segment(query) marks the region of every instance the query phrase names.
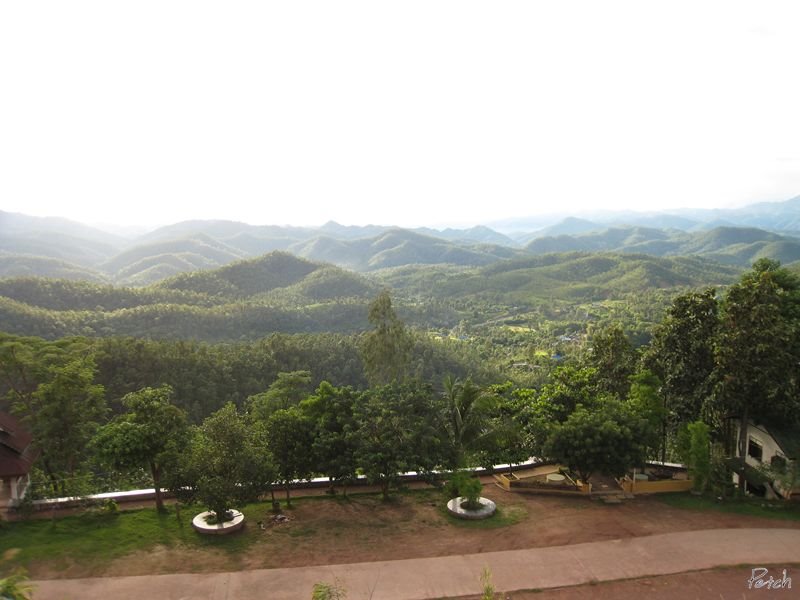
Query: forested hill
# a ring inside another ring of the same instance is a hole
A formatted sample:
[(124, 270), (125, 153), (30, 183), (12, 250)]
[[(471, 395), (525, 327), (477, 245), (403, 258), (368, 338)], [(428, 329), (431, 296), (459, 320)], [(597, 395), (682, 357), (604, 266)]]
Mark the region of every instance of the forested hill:
[(401, 314), (408, 323), (422, 329), (451, 329), (475, 312), (487, 310), (487, 305), (505, 307), (606, 300), (654, 290), (674, 290), (726, 284), (735, 278), (739, 270), (699, 258), (657, 258), (641, 255), (576, 253), (504, 260), (482, 267), (459, 267), (436, 265), (415, 265), (377, 271), (369, 277), (328, 264), (309, 261), (284, 252), (273, 252), (259, 258), (240, 261), (214, 270), (181, 274), (147, 287), (135, 288), (66, 280), (25, 277), (0, 279), (0, 321), (5, 332), (53, 339), (71, 335), (111, 336), (122, 335), (160, 339), (193, 339), (211, 341), (255, 340), (273, 333), (360, 332), (368, 328), (367, 305), (383, 287), (391, 288)]
[(789, 263), (800, 259), (800, 238), (782, 235), (754, 228), (728, 227), (717, 227), (708, 231), (690, 232), (640, 227), (612, 227), (601, 231), (540, 237), (530, 241), (524, 249), (533, 254), (580, 251), (589, 252), (619, 252), (645, 254), (656, 256), (702, 256), (725, 264), (747, 267), (760, 258), (770, 258)]
[(631, 293), (641, 293), (656, 289), (672, 289), (727, 285), (735, 280), (742, 270), (698, 257), (681, 257), (661, 258), (645, 255), (605, 253), (572, 252), (506, 260), (478, 269), (467, 269), (436, 267), (404, 267), (380, 272), (381, 280), (389, 286), (412, 296), (446, 299), (480, 298), (503, 303), (508, 305), (544, 302), (555, 300), (599, 300)]

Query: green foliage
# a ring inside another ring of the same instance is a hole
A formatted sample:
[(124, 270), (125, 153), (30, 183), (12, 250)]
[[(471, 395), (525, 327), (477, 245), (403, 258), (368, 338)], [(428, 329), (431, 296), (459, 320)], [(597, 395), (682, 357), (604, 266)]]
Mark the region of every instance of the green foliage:
[(301, 411), (313, 422), (313, 462), (315, 469), (337, 482), (343, 483), (346, 491), (347, 483), (355, 477), (357, 467), (355, 455), (358, 439), (352, 434), (358, 427), (353, 415), (354, 405), (358, 395), (352, 387), (335, 387), (327, 382), (322, 382), (314, 394), (302, 402)]
[[(746, 456), (747, 437), (746, 432), (749, 420), (797, 422), (800, 411), (798, 368), (800, 360), (800, 281), (772, 261), (760, 261), (733, 286), (729, 289), (722, 306), (721, 320), (715, 350), (713, 406), (717, 415), (734, 416), (739, 418), (739, 456)], [(740, 477), (740, 486), (744, 486), (744, 478)]]
[(546, 455), (566, 465), (578, 474), (587, 483), (595, 472), (617, 477), (624, 475), (628, 469), (644, 464), (647, 454), (646, 439), (651, 437), (649, 424), (646, 418), (634, 413), (625, 403), (611, 397), (600, 400), (590, 408), (580, 406), (562, 423), (555, 425), (545, 446)]
[(164, 509), (161, 493), (161, 473), (165, 462), (169, 462), (168, 454), (180, 453), (187, 441), (187, 420), (184, 412), (172, 404), (171, 399), (173, 392), (171, 387), (165, 385), (158, 388), (146, 388), (128, 394), (121, 400), (127, 411), (99, 429), (93, 441), (94, 451), (100, 459), (118, 469), (134, 469), (144, 467), (149, 468), (156, 493), (156, 506), (159, 511)]
[(493, 395), (487, 394), (469, 378), (464, 381), (448, 376), (444, 382), (444, 418), (446, 430), (453, 455), (452, 467), (461, 468), (467, 466), (468, 456), (478, 449), (483, 439), (490, 434), (488, 423), (495, 399)]
[(443, 429), (440, 419), (441, 411), (434, 403), (432, 391), (428, 385), (410, 382), (401, 384), (397, 383), (368, 390), (359, 397), (354, 408), (354, 417), (359, 428), (353, 433), (357, 441), (356, 460), (370, 481), (379, 484), (384, 498), (388, 497), (389, 489), (398, 482), (398, 474), (410, 471), (429, 473), (444, 462), (440, 435)]
[(373, 329), (363, 335), (360, 346), (361, 353), (368, 379), (372, 385), (383, 385), (396, 381), (402, 380), (407, 373), (411, 350), (413, 342), (403, 323), (399, 320), (393, 308), (389, 292), (384, 289), (370, 305), (368, 317)]
[(663, 405), (659, 396), (659, 391), (661, 387), (661, 380), (649, 370), (645, 369), (630, 377), (630, 388), (627, 403), (631, 411), (646, 419), (648, 423), (647, 432), (650, 436), (642, 442), (647, 445), (649, 456), (654, 457), (658, 456), (658, 451), (665, 442), (662, 435), (665, 429), (667, 417), (667, 412)]
[[(18, 388), (12, 399), (12, 410), (19, 415), (33, 436), (34, 443), (41, 452), (40, 463), (51, 482), (56, 493), (66, 493), (66, 480), (75, 476), (80, 470), (87, 455), (87, 447), (99, 422), (107, 414), (103, 387), (94, 383), (95, 365), (92, 356), (79, 355), (50, 365), (44, 372), (33, 366), (44, 379), (31, 393), (32, 384)], [(19, 366), (26, 368), (24, 358)]]
[(311, 596), (312, 600), (345, 600), (347, 595), (343, 586), (337, 582), (333, 584), (319, 583), (314, 584)]
[(447, 500), (458, 497), (463, 497), (467, 499), (468, 508), (480, 508), (478, 501), (482, 490), (482, 484), (479, 478), (469, 471), (458, 471), (451, 474), (444, 487), (444, 493)]
[[(655, 329), (652, 344), (645, 357), (645, 363), (662, 380), (661, 393), (667, 411), (664, 434), (674, 435), (681, 426), (700, 418), (704, 403), (710, 393), (714, 368), (714, 342), (718, 329), (718, 303), (715, 289), (709, 288), (702, 292), (692, 292), (676, 296), (663, 321)], [(665, 446), (662, 451), (662, 459), (665, 459)]]
[(263, 435), (260, 429), (248, 427), (248, 423), (237, 411), (234, 405), (229, 403), (208, 418), (195, 431), (188, 454), (181, 457), (181, 464), (176, 469), (183, 478), (175, 477), (173, 488), (185, 487), (187, 483), (193, 488), (195, 497), (218, 516), (227, 514), (229, 509), (236, 503), (243, 503), (254, 498), (272, 482), (273, 474), (271, 459), (263, 444)]
[(475, 458), (481, 466), (491, 469), (494, 465), (503, 464), (511, 465), (525, 461), (532, 455), (532, 449), (529, 445), (531, 438), (525, 427), (522, 408), (526, 402), (524, 398), (515, 394), (511, 382), (505, 384), (490, 386), (487, 391), (491, 398), (491, 407), (486, 424), (487, 434), (482, 436), (476, 443)]
[(4, 600), (30, 600), (32, 597), (33, 586), (28, 583), (28, 578), (24, 571), (19, 571), (4, 578), (0, 579), (0, 597)]
[(596, 369), (594, 387), (598, 392), (614, 394), (617, 398), (622, 399), (627, 397), (630, 385), (630, 378), (636, 369), (637, 354), (625, 336), (621, 325), (618, 323), (594, 332), (591, 338), (592, 347), (586, 360), (588, 366)]
[(310, 450), (313, 444), (314, 422), (304, 414), (298, 406), (275, 411), (265, 422), (265, 439), (266, 445), (273, 457), (276, 470), (277, 479), (285, 484), (287, 505), (291, 507), (290, 488), (290, 482), (296, 479), (306, 479), (310, 478), (315, 467), (313, 454)]
[(265, 420), (278, 410), (286, 409), (298, 405), (305, 396), (311, 381), (310, 371), (304, 370), (287, 373), (283, 372), (278, 373), (277, 379), (272, 383), (266, 392), (252, 396), (247, 399), (248, 411), (255, 419)]
[(708, 484), (711, 473), (711, 453), (709, 427), (703, 421), (696, 421), (687, 425), (687, 429), (689, 437), (689, 447), (686, 462), (689, 469), (689, 474), (693, 478), (695, 490), (700, 492), (704, 492)]
[(478, 502), (482, 489), (482, 485), (480, 481), (477, 477), (471, 477), (464, 480), (460, 486), (459, 495), (467, 498), (466, 507), (470, 509), (475, 509), (480, 507), (480, 503)]
[(481, 600), (495, 600), (495, 590), (492, 581), (492, 575), (490, 570), (488, 567), (484, 567), (480, 577), (481, 584), (483, 589), (482, 591)]

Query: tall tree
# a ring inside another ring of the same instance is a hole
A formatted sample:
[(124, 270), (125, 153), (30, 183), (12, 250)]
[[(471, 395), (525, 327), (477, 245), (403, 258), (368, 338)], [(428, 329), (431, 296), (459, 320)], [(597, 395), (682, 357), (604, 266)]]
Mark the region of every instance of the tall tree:
[(93, 446), (101, 459), (119, 469), (148, 468), (151, 474), (155, 491), (156, 509), (162, 512), (164, 508), (162, 494), (161, 476), (167, 453), (177, 448), (184, 448), (187, 442), (188, 426), (185, 412), (173, 405), (171, 399), (173, 392), (171, 386), (164, 385), (158, 388), (145, 388), (128, 394), (121, 400), (128, 412), (115, 418), (110, 422), (99, 429), (93, 441)]
[(663, 438), (660, 434), (664, 431), (666, 420), (666, 411), (660, 399), (658, 392), (661, 385), (659, 378), (650, 371), (645, 369), (635, 374), (630, 377), (631, 382), (627, 405), (634, 413), (647, 420), (649, 426), (646, 429), (648, 436), (640, 441), (646, 446), (650, 457), (657, 457), (661, 449), (663, 462)]
[[(729, 289), (722, 307), (722, 316), (716, 345), (713, 399), (718, 415), (725, 417), (736, 417), (739, 421), (738, 456), (746, 456), (748, 422), (752, 419), (759, 421), (778, 420), (796, 422), (800, 413), (800, 402), (798, 392), (798, 364), (800, 360), (798, 341), (800, 334), (800, 282), (773, 261), (760, 261), (734, 285)], [(741, 470), (739, 478), (740, 490), (744, 489), (744, 476)]]
[(266, 420), (276, 411), (296, 406), (306, 397), (311, 381), (311, 375), (309, 371), (303, 370), (302, 371), (282, 372), (278, 373), (277, 378), (269, 387), (267, 391), (248, 398), (248, 410), (257, 419)]
[(380, 485), (384, 500), (388, 497), (389, 489), (398, 482), (398, 475), (409, 470), (428, 474), (445, 461), (440, 434), (443, 428), (440, 422), (441, 409), (435, 405), (432, 391), (429, 385), (417, 383), (395, 383), (365, 391), (355, 404), (354, 415), (359, 428), (353, 433), (358, 445), (356, 452), (357, 462), (371, 482)]
[(531, 415), (523, 410), (529, 403), (529, 397), (524, 393), (518, 393), (509, 381), (504, 384), (494, 385), (487, 387), (487, 394), (492, 402), (488, 405), (487, 434), (480, 437), (475, 443), (477, 460), (481, 466), (491, 469), (494, 465), (505, 464), (512, 465), (526, 461), (532, 454), (530, 444), (534, 439), (526, 428), (527, 420)]
[(355, 478), (357, 466), (355, 458), (356, 441), (352, 433), (356, 428), (353, 412), (354, 404), (358, 394), (350, 387), (335, 387), (324, 380), (314, 394), (301, 403), (300, 408), (313, 424), (313, 462), (316, 469), (330, 478), (332, 483), (337, 482), (344, 484), (344, 494), (346, 495), (348, 482)]
[(661, 380), (660, 394), (667, 414), (662, 431), (662, 460), (666, 459), (667, 436), (675, 435), (680, 427), (700, 418), (705, 403), (710, 394), (715, 363), (714, 344), (719, 324), (719, 305), (714, 288), (709, 288), (701, 292), (691, 292), (677, 296), (673, 301), (661, 323), (656, 327), (651, 345), (643, 361)]
[(385, 385), (395, 381), (402, 380), (407, 373), (413, 342), (413, 338), (395, 312), (392, 306), (391, 298), (388, 291), (384, 289), (369, 306), (368, 318), (373, 327), (371, 331), (365, 333), (361, 340), (360, 349), (369, 381), (373, 385)]
[(77, 474), (87, 456), (87, 447), (100, 421), (104, 418), (107, 411), (103, 386), (94, 383), (95, 363), (91, 356), (74, 357), (62, 365), (55, 365), (49, 369), (49, 380), (39, 384), (35, 392), (19, 398), (13, 405), (14, 412), (20, 415), (33, 436), (34, 445), (41, 450), (41, 463), (46, 474), (52, 483), (54, 492), (63, 494), (67, 492), (66, 482)]
[(303, 413), (299, 407), (292, 407), (274, 412), (266, 422), (265, 440), (268, 448), (273, 457), (278, 481), (283, 482), (286, 495), (287, 506), (291, 506), (290, 485), (295, 479), (307, 479), (311, 477), (315, 466), (313, 462), (314, 457), (312, 451), (314, 428), (314, 422)]
[(626, 399), (630, 384), (629, 378), (635, 372), (637, 361), (637, 354), (626, 337), (621, 325), (617, 323), (596, 331), (592, 336), (592, 345), (587, 359), (589, 366), (597, 369), (595, 384), (598, 392), (615, 394), (619, 399)]

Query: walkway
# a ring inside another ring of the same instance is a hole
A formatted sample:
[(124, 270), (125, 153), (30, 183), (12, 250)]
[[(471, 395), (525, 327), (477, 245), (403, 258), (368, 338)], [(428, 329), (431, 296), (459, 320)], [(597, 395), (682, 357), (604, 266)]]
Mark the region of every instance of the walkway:
[(37, 581), (34, 595), (37, 600), (140, 600), (148, 598), (163, 600), (309, 600), (314, 583), (338, 581), (347, 591), (347, 600), (423, 600), (481, 593), (479, 577), (485, 567), (490, 568), (497, 591), (549, 588), (612, 580), (667, 574), (732, 565), (787, 565), (800, 562), (800, 529), (720, 529), (666, 534), (563, 546), (430, 558), (310, 567), (203, 574), (186, 574)]

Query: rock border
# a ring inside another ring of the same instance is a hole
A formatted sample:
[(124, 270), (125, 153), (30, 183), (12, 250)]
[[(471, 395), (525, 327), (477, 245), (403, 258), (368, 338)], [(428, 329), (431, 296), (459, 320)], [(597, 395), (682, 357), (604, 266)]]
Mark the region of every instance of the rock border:
[(495, 502), (485, 497), (481, 497), (477, 500), (481, 505), (479, 509), (469, 510), (465, 509), (460, 505), (468, 499), (465, 497), (459, 496), (448, 501), (447, 506), (448, 512), (455, 517), (462, 519), (477, 520), (488, 518), (495, 514), (497, 508)]
[(225, 535), (242, 529), (244, 522), (244, 514), (237, 510), (231, 509), (233, 515), (233, 519), (225, 522), (211, 525), (206, 522), (205, 517), (216, 514), (212, 511), (207, 511), (200, 513), (193, 518), (192, 523), (193, 528), (199, 533), (210, 535)]

